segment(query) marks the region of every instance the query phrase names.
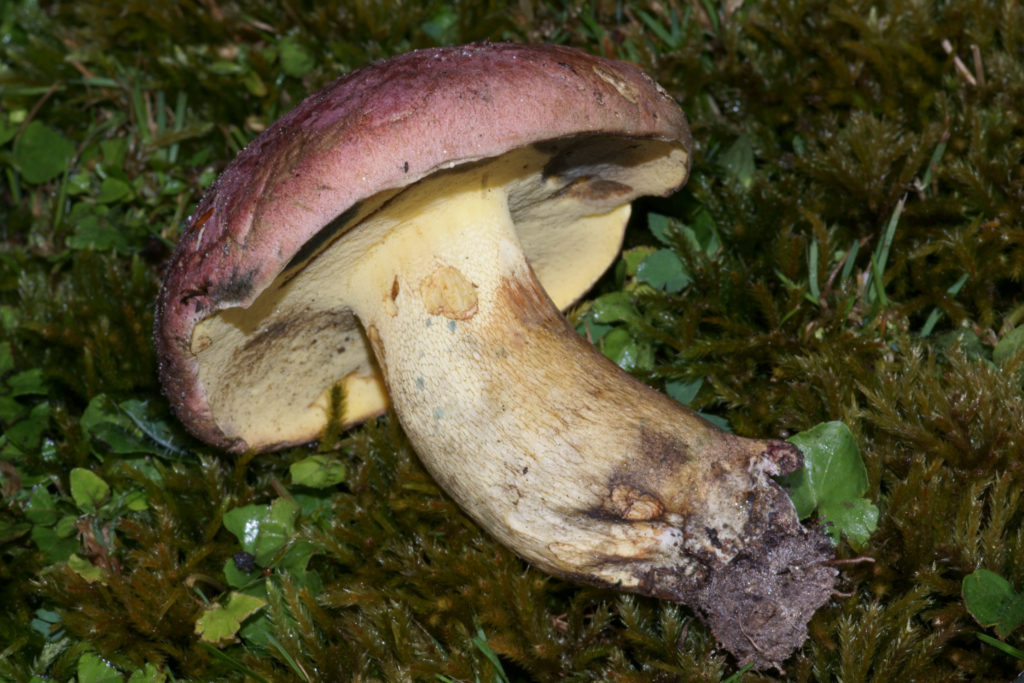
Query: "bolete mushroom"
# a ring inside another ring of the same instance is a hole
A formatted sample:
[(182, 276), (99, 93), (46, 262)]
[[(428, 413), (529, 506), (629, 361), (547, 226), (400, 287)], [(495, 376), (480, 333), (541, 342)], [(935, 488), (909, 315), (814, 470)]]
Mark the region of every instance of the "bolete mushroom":
[(830, 596), (836, 575), (825, 536), (800, 525), (789, 499), (770, 477), (799, 467), (800, 451), (783, 442), (746, 439), (728, 434), (617, 368), (572, 329), (560, 313), (590, 287), (616, 256), (634, 197), (670, 194), (688, 178), (692, 143), (684, 115), (665, 91), (635, 67), (562, 47), (482, 44), (412, 52), (350, 73), (308, 98), (257, 137), (223, 172), (196, 209), (174, 254), (157, 302), (156, 337), (162, 382), (177, 416), (198, 437), (229, 450), (272, 449), (317, 439), (325, 427), (333, 389), (341, 387), (347, 424), (378, 415), (390, 404), (424, 464), (448, 494), (487, 531), (532, 564), (556, 575), (686, 603), (704, 616), (722, 643), (743, 661), (776, 665), (805, 640), (807, 619)]

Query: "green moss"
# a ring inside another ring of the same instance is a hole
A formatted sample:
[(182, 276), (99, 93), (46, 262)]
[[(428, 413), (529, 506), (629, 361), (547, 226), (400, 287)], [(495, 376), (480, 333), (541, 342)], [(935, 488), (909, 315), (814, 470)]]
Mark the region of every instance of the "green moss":
[[(960, 580), (979, 567), (1024, 586), (1024, 423), (1020, 355), (992, 352), (1021, 322), (1024, 269), (1024, 10), (1015, 3), (823, 2), (746, 3), (731, 14), (706, 3), (361, 2), (57, 3), (7, 0), (0, 5), (0, 332), (12, 362), (0, 372), (0, 677), (70, 679), (83, 653), (96, 652), (128, 674), (150, 661), (180, 679), (233, 678), (245, 670), (268, 680), (422, 679), (509, 680), (721, 680), (736, 669), (693, 615), (675, 606), (564, 583), (531, 569), (480, 532), (424, 473), (392, 417), (346, 432), (334, 427), (322, 445), (230, 459), (187, 438), (173, 422), (158, 391), (149, 332), (159, 274), (185, 216), (216, 173), (246, 141), (309, 92), (346, 70), (407, 49), (485, 38), (562, 42), (642, 63), (685, 106), (698, 141), (693, 179), (676, 197), (639, 203), (628, 245), (670, 248), (691, 278), (684, 288), (640, 289), (626, 266), (603, 280), (595, 295), (628, 290), (636, 315), (626, 333), (648, 356), (634, 371), (651, 384), (703, 380), (693, 406), (726, 418), (738, 434), (783, 436), (833, 418), (850, 424), (860, 441), (881, 523), (858, 562), (842, 565), (845, 591), (813, 619), (809, 644), (781, 673), (743, 674), (743, 680), (1010, 680), (1021, 663), (976, 639), (981, 628), (962, 607)], [(228, 510), (291, 498), (300, 513), (280, 556), (251, 572), (230, 568), (242, 545), (221, 523)], [(222, 651), (204, 646), (194, 630), (200, 613), (235, 590), (260, 591), (268, 606)], [(15, 142), (34, 121), (75, 149), (66, 169), (45, 180), (25, 170)], [(345, 463), (347, 482), (326, 491), (291, 484), (287, 467), (316, 451)], [(90, 468), (111, 487), (110, 501), (92, 512), (78, 508), (68, 485), (72, 467)], [(141, 445), (120, 448), (82, 415), (102, 393), (104, 410), (145, 404), (145, 412), (103, 415)], [(66, 562), (71, 551), (103, 572), (100, 580)], [(650, 213), (671, 217), (651, 234)]]

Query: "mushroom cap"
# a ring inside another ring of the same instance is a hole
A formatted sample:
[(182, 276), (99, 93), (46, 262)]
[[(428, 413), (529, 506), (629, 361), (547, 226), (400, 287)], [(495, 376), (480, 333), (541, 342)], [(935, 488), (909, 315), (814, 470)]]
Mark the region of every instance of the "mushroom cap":
[[(560, 46), (486, 43), (415, 51), (348, 73), (310, 96), (255, 138), (225, 169), (197, 205), (172, 256), (156, 305), (155, 342), (162, 385), (176, 415), (198, 438), (233, 451), (247, 448), (243, 440), (225, 434), (214, 420), (194, 349), (193, 332), (199, 323), (225, 309), (249, 306), (289, 266), (318, 247), (327, 227), (356, 212), (364, 200), (406, 186), (441, 170), (497, 156), (530, 145), (594, 135), (661, 141), (680, 149), (688, 173), (692, 140), (682, 110), (662, 88), (636, 67)], [(353, 422), (384, 411), (387, 400), (370, 398)], [(591, 274), (570, 297), (579, 297), (594, 281)], [(667, 195), (683, 181), (658, 190)]]

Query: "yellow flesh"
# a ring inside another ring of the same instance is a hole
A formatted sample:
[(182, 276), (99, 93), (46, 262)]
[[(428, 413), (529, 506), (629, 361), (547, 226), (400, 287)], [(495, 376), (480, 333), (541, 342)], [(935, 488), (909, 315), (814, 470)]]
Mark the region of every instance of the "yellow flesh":
[(387, 394), (359, 322), (352, 314), (352, 277), (370, 250), (398, 261), (423, 251), (410, 234), (399, 238), (398, 216), (418, 222), (412, 233), (476, 220), (478, 208), (472, 201), (454, 200), (451, 188), (466, 183), (465, 177), (500, 179), (489, 181), (503, 198), (504, 221), (511, 220), (528, 259), (546, 290), (559, 309), (567, 307), (591, 286), (617, 255), (629, 213), (628, 202), (654, 184), (661, 186), (676, 180), (656, 178), (667, 168), (679, 167), (678, 150), (638, 168), (599, 167), (603, 179), (630, 184), (606, 197), (600, 184), (594, 189), (592, 173), (576, 177), (544, 177), (542, 171), (549, 156), (529, 147), (489, 161), (436, 174), (383, 202), (381, 206), (330, 244), (302, 268), (288, 270), (249, 307), (228, 309), (196, 325), (191, 346), (199, 361), (199, 374), (216, 421), (228, 437), (240, 437), (253, 448), (315, 439), (325, 426), (331, 387), (341, 382), (345, 397), (344, 422), (353, 423), (381, 413), (388, 405)]

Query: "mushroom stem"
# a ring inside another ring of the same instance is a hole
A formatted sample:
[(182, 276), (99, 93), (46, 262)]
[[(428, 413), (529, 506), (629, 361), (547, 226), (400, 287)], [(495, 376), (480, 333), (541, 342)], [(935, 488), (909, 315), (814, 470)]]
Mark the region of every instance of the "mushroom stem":
[[(785, 654), (805, 637), (804, 623), (830, 592), (835, 570), (808, 567), (831, 556), (822, 537), (801, 527), (789, 499), (769, 477), (799, 467), (799, 451), (787, 443), (744, 439), (719, 430), (688, 409), (628, 376), (576, 333), (545, 294), (520, 249), (509, 210), (508, 183), (499, 169), (450, 172), (402, 193), (359, 230), (371, 244), (389, 243), (354, 268), (345, 288), (354, 293), (353, 310), (365, 327), (397, 414), (414, 448), (440, 485), (491, 534), (534, 565), (574, 580), (615, 586), (690, 604), (703, 612), (715, 626), (719, 591), (737, 591), (722, 581), (768, 581), (749, 602), (724, 608), (749, 633), (761, 630), (748, 619), (766, 598), (781, 599), (780, 583), (827, 583), (820, 601), (794, 617)], [(771, 664), (772, 648), (759, 644), (750, 656)], [(729, 566), (739, 561), (757, 566), (738, 579)], [(735, 627), (723, 622), (715, 631)]]

